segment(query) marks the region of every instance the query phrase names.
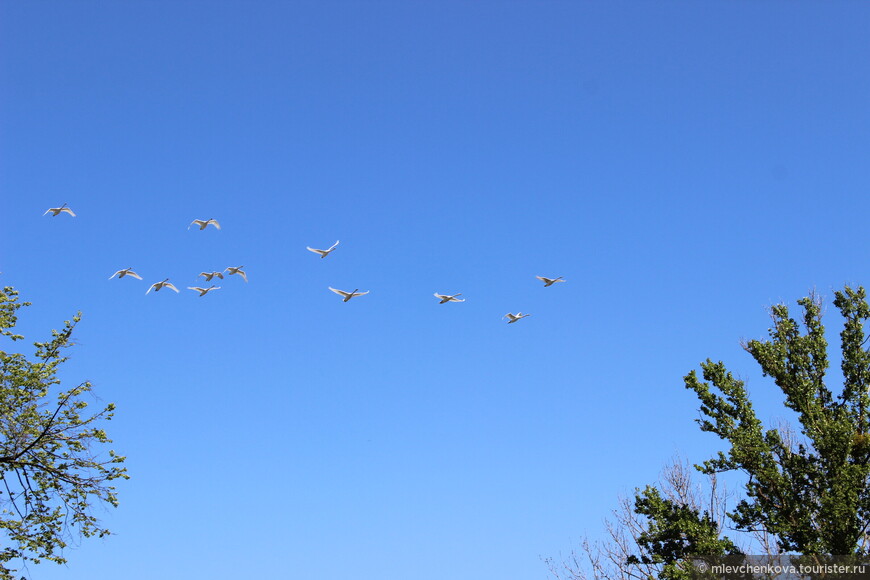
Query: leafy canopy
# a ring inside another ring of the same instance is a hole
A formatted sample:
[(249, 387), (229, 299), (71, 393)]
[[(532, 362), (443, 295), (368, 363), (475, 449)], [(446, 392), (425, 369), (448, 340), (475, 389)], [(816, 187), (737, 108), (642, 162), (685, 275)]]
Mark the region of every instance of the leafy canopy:
[[(862, 557), (870, 555), (870, 416), (870, 357), (864, 328), (870, 314), (864, 288), (846, 288), (835, 293), (834, 304), (845, 319), (841, 337), (843, 387), (833, 394), (825, 380), (829, 362), (820, 301), (813, 295), (797, 301), (803, 310), (802, 325), (790, 315), (787, 306), (780, 304), (771, 308), (772, 325), (768, 340), (751, 340), (743, 346), (784, 394), (784, 405), (797, 413), (800, 436), (789, 429), (765, 429), (754, 410), (743, 382), (734, 378), (722, 362), (707, 361), (701, 364), (702, 381), (694, 370), (685, 377), (685, 387), (695, 392), (701, 404), (700, 429), (713, 433), (729, 444), (729, 449), (695, 468), (708, 475), (731, 471), (741, 472), (747, 477), (743, 497), (727, 515), (736, 531), (772, 535), (777, 551), (809, 555), (848, 555)], [(636, 496), (635, 511), (649, 518), (648, 528), (637, 538), (645, 556), (672, 565), (692, 555), (738, 553), (731, 540), (712, 527), (707, 515), (661, 498), (657, 489), (648, 487)], [(674, 567), (665, 568), (662, 577), (679, 577)]]
[[(554, 578), (640, 580), (697, 578), (701, 569), (693, 565), (692, 558), (742, 556), (743, 548), (723, 532), (734, 532), (734, 539), (754, 538), (753, 552), (774, 556), (786, 553), (796, 556), (791, 563), (823, 564), (829, 556), (850, 556), (849, 561), (865, 563), (870, 554), (870, 352), (865, 327), (870, 315), (865, 289), (847, 287), (835, 293), (834, 305), (845, 319), (840, 336), (842, 387), (834, 393), (825, 379), (830, 363), (820, 300), (814, 294), (800, 300), (801, 321), (791, 318), (787, 305), (772, 306), (769, 339), (747, 341), (743, 346), (783, 393), (785, 406), (797, 413), (798, 426), (783, 424), (768, 430), (757, 417), (744, 383), (733, 376), (722, 363), (707, 359), (701, 366), (701, 378), (695, 370), (684, 377), (684, 385), (699, 398), (701, 416), (697, 421), (702, 431), (714, 433), (727, 444), (727, 450), (695, 467), (712, 485), (706, 502), (678, 463), (668, 469), (662, 484), (637, 490), (632, 501), (624, 499), (614, 522), (606, 522), (610, 539), (602, 543), (582, 543), (588, 562), (585, 566), (576, 555), (560, 565), (547, 559)], [(720, 473), (735, 472), (745, 477), (740, 500), (730, 511), (716, 483)]]
[[(125, 458), (110, 450), (104, 455), (100, 450), (111, 441), (99, 424), (113, 417), (114, 405), (110, 403), (97, 412), (90, 412), (83, 396), (92, 389), (88, 381), (66, 390), (52, 387), (61, 383), (56, 376), (58, 367), (68, 359), (60, 355), (62, 350), (71, 345), (70, 338), (80, 318), (80, 312), (70, 321), (65, 321), (63, 331), (53, 330), (51, 340), (34, 343), (36, 350), (33, 362), (23, 354), (0, 351), (0, 529), (8, 538), (0, 544), (0, 578), (12, 578), (13, 569), (6, 566), (12, 560), (38, 563), (43, 559), (64, 564), (63, 549), (73, 537), (73, 531), (84, 537), (108, 535), (110, 531), (102, 527), (92, 512), (93, 505), (100, 502), (118, 506), (115, 488), (108, 483), (120, 478), (129, 478), (123, 465)], [(5, 287), (0, 294), (0, 334), (14, 342), (24, 338), (14, 333), (18, 309), (30, 303), (18, 301), (18, 293), (11, 287)]]

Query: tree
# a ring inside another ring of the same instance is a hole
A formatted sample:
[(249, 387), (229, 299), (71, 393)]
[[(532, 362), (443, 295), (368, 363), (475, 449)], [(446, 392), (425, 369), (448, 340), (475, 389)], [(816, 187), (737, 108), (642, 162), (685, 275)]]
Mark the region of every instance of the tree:
[(702, 486), (693, 479), (688, 463), (675, 458), (664, 470), (657, 486), (649, 486), (633, 499), (619, 497), (618, 508), (612, 511), (613, 519), (605, 520), (606, 540), (592, 543), (587, 537), (581, 544), (582, 555), (574, 551), (567, 561), (559, 562), (551, 558), (545, 559), (553, 577), (559, 579), (584, 580), (591, 578), (634, 580), (662, 577), (678, 577), (683, 563), (676, 561), (665, 564), (663, 553), (673, 549), (675, 545), (685, 543), (711, 554), (734, 554), (739, 552), (728, 539), (722, 540), (717, 536), (726, 516), (726, 503), (730, 496), (715, 475), (708, 476), (706, 486)]
[[(0, 548), (0, 578), (13, 578), (14, 569), (6, 566), (11, 560), (38, 563), (43, 559), (64, 564), (63, 549), (74, 536), (73, 531), (84, 537), (109, 535), (92, 513), (92, 506), (100, 500), (117, 507), (118, 502), (114, 487), (108, 483), (119, 478), (129, 478), (122, 464), (126, 459), (110, 450), (104, 455), (99, 451), (111, 441), (99, 424), (112, 418), (115, 406), (111, 403), (91, 415), (86, 410), (88, 403), (83, 396), (92, 389), (88, 381), (66, 390), (52, 387), (61, 383), (56, 375), (58, 368), (68, 358), (61, 356), (62, 349), (72, 345), (70, 338), (80, 318), (80, 312), (71, 321), (65, 321), (63, 331), (53, 330), (51, 341), (34, 343), (36, 350), (33, 363), (23, 354), (0, 352), (0, 528), (8, 538)], [(13, 333), (19, 308), (30, 304), (18, 301), (18, 293), (11, 287), (5, 287), (0, 294), (0, 333), (15, 342), (24, 337)]]
[(726, 527), (738, 537), (754, 536), (753, 549), (771, 554), (787, 553), (819, 558), (828, 555), (870, 556), (870, 351), (866, 347), (865, 325), (870, 317), (865, 289), (847, 287), (835, 293), (834, 305), (845, 318), (840, 340), (843, 386), (835, 396), (826, 383), (828, 352), (820, 300), (813, 294), (798, 301), (803, 310), (802, 325), (790, 316), (787, 305), (772, 306), (769, 339), (744, 342), (743, 346), (784, 394), (784, 405), (798, 414), (799, 430), (786, 423), (767, 430), (756, 416), (743, 381), (734, 378), (723, 363), (708, 359), (701, 365), (702, 381), (694, 370), (684, 378), (685, 387), (695, 393), (700, 402), (700, 428), (726, 441), (728, 449), (694, 468), (714, 481), (718, 473), (733, 472), (745, 475), (741, 498), (732, 510), (726, 510), (714, 501), (703, 507), (696, 492), (665, 477), (664, 493), (654, 485), (636, 491), (633, 504), (625, 501), (608, 528), (610, 539), (603, 544), (583, 543), (587, 566), (576, 556), (560, 565), (547, 561), (556, 578), (688, 578), (692, 569), (686, 560), (694, 556), (740, 554), (744, 550), (725, 534)]

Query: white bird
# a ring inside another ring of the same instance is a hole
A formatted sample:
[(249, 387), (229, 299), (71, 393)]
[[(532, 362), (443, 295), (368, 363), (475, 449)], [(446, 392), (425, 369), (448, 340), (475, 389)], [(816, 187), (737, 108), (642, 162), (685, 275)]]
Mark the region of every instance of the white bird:
[(536, 278), (544, 282), (545, 283), (545, 287), (548, 287), (557, 282), (565, 282), (565, 281), (561, 276), (557, 278), (553, 279), (540, 276), (536, 276)]
[(158, 282), (152, 285), (146, 292), (147, 295), (152, 289), (156, 292), (165, 287), (169, 288), (173, 290), (178, 294), (179, 291), (174, 285), (168, 282), (169, 278), (166, 278), (164, 281)]
[(310, 251), (319, 254), (321, 258), (324, 258), (330, 253), (339, 245), (338, 239), (331, 247), (326, 250), (317, 249), (310, 247), (305, 247)]
[(217, 220), (213, 219), (203, 220), (196, 219), (192, 221), (188, 228), (189, 229), (195, 224), (200, 226), (199, 229), (203, 230), (210, 224), (214, 225), (219, 231), (221, 229), (220, 225)]
[(200, 297), (204, 296), (206, 294), (210, 291), (215, 289), (219, 289), (221, 288), (214, 285), (212, 285), (212, 286), (208, 288), (194, 287), (188, 287), (188, 289), (192, 290), (197, 291), (200, 293)]
[(531, 316), (531, 314), (523, 314), (519, 312), (515, 315), (511, 313), (507, 313), (503, 318), (509, 318), (508, 324), (513, 323), (525, 317)]
[(457, 299), (456, 296), (462, 295), (459, 293), (452, 295), (443, 295), (436, 292), (434, 296), (440, 300), (440, 304), (443, 304), (447, 302), (464, 302), (466, 299)]
[(61, 206), (62, 207), (56, 208), (50, 208), (42, 215), (46, 215), (50, 212), (55, 216), (62, 212), (67, 213), (73, 217), (76, 217), (76, 214), (68, 207), (66, 203)]
[(216, 276), (217, 277), (221, 279), (225, 278), (224, 277), (222, 273), (217, 271), (213, 271), (209, 273), (207, 272), (202, 272), (198, 275), (205, 277), (205, 281), (211, 281), (212, 278)]
[(358, 292), (356, 288), (353, 292), (348, 292), (340, 290), (330, 287), (328, 287), (331, 291), (344, 297), (343, 302), (348, 302), (352, 298), (357, 296), (361, 296), (369, 293), (371, 291), (362, 292)]
[(229, 267), (224, 270), (229, 272), (229, 275), (238, 274), (243, 278), (245, 282), (248, 282), (247, 278), (246, 273), (242, 271), (243, 266), (238, 267)]
[(118, 276), (119, 279), (128, 276), (141, 280), (143, 279), (136, 273), (132, 271), (132, 268), (126, 268), (116, 272), (109, 278), (110, 280), (116, 276)]

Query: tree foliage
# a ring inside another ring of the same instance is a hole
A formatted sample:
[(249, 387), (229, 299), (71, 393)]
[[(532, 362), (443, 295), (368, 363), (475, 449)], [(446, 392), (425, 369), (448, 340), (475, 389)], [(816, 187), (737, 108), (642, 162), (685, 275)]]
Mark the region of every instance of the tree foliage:
[(741, 554), (741, 548), (725, 532), (756, 538), (755, 554), (759, 548), (770, 554), (788, 553), (808, 556), (845, 555), (862, 558), (870, 557), (870, 354), (864, 329), (870, 314), (864, 288), (846, 288), (835, 293), (834, 305), (845, 319), (840, 336), (842, 387), (833, 393), (827, 380), (829, 362), (821, 302), (814, 294), (797, 301), (803, 310), (800, 322), (792, 317), (786, 304), (771, 307), (772, 324), (768, 339), (747, 341), (743, 346), (782, 392), (785, 406), (795, 412), (799, 426), (781, 425), (767, 430), (757, 416), (743, 381), (736, 379), (722, 363), (707, 359), (701, 366), (701, 377), (693, 370), (684, 379), (685, 387), (695, 393), (700, 403), (700, 429), (718, 436), (728, 448), (694, 468), (711, 478), (728, 471), (742, 474), (745, 478), (738, 503), (718, 522), (712, 509), (703, 509), (692, 494), (674, 494), (673, 481), (661, 491), (652, 485), (636, 492), (633, 505), (617, 514), (617, 525), (609, 524), (610, 542), (603, 545), (583, 544), (592, 569), (588, 575), (579, 559), (551, 569), (556, 577), (587, 578), (689, 578), (686, 560), (694, 556)]
[(634, 498), (619, 497), (619, 506), (605, 522), (607, 537), (604, 541), (591, 542), (588, 538), (583, 540), (580, 553), (573, 551), (567, 560), (559, 562), (552, 558), (545, 559), (553, 577), (559, 579), (585, 580), (591, 578), (613, 580), (644, 580), (657, 577), (678, 579), (691, 577), (691, 567), (683, 558), (686, 553), (702, 551), (707, 554), (724, 555), (740, 554), (739, 550), (729, 539), (718, 536), (726, 515), (726, 505), (729, 495), (715, 475), (708, 476), (706, 489), (693, 479), (690, 465), (682, 460), (675, 460), (666, 466), (657, 485), (638, 490)]
[[(103, 536), (110, 534), (93, 514), (93, 506), (101, 501), (117, 507), (118, 502), (114, 487), (108, 483), (128, 476), (122, 464), (126, 459), (110, 450), (104, 454), (102, 448), (111, 441), (100, 425), (113, 417), (114, 405), (110, 403), (97, 412), (89, 412), (84, 395), (91, 390), (90, 382), (85, 382), (66, 390), (59, 388), (58, 367), (68, 359), (60, 353), (71, 344), (70, 338), (80, 318), (79, 313), (70, 321), (65, 321), (63, 331), (53, 330), (51, 340), (34, 343), (36, 349), (33, 362), (23, 354), (0, 351), (0, 528), (8, 538), (0, 546), (0, 578), (12, 578), (15, 570), (7, 566), (13, 561), (38, 563), (43, 559), (64, 564), (63, 549), (75, 536)], [(12, 341), (22, 340), (23, 336), (14, 333), (18, 309), (30, 303), (18, 302), (18, 292), (6, 286), (0, 294), (0, 333)]]

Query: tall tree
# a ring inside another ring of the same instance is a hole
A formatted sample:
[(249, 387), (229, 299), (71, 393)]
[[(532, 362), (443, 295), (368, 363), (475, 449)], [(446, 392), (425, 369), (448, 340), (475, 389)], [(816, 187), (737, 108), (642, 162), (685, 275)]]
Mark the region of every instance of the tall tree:
[[(840, 337), (842, 386), (835, 395), (826, 382), (829, 361), (820, 301), (814, 294), (797, 302), (802, 308), (802, 324), (790, 316), (788, 306), (781, 304), (771, 307), (772, 326), (767, 340), (751, 340), (742, 345), (783, 393), (785, 406), (796, 412), (799, 426), (782, 425), (766, 430), (754, 411), (743, 381), (734, 378), (723, 363), (708, 359), (701, 364), (702, 378), (693, 370), (684, 379), (685, 387), (693, 391), (700, 401), (701, 418), (697, 420), (702, 431), (713, 433), (728, 444), (728, 450), (694, 467), (709, 478), (730, 471), (745, 475), (740, 502), (726, 513), (726, 526), (696, 502), (650, 485), (636, 492), (633, 505), (617, 514), (616, 534), (603, 546), (583, 544), (590, 562), (601, 562), (601, 554), (615, 553), (606, 566), (582, 566), (578, 559), (556, 567), (550, 562), (554, 576), (572, 578), (688, 578), (687, 558), (699, 555), (740, 554), (740, 548), (724, 533), (727, 527), (738, 536), (754, 535), (768, 553), (788, 553), (811, 556), (846, 555), (864, 558), (870, 556), (870, 354), (864, 329), (870, 315), (865, 289), (847, 287), (835, 293), (834, 305), (845, 319)], [(613, 539), (622, 537), (622, 550), (613, 551)]]
[[(89, 413), (84, 395), (91, 390), (91, 383), (84, 382), (66, 390), (58, 388), (57, 368), (68, 359), (61, 355), (63, 349), (71, 345), (71, 335), (80, 318), (80, 312), (59, 331), (53, 330), (51, 340), (34, 343), (36, 349), (33, 362), (23, 354), (0, 351), (0, 529), (8, 537), (0, 546), (0, 578), (13, 578), (14, 569), (8, 563), (15, 561), (39, 563), (43, 559), (65, 564), (63, 549), (76, 534), (84, 537), (108, 535), (109, 530), (102, 527), (92, 512), (93, 505), (99, 501), (118, 506), (115, 488), (108, 482), (127, 477), (124, 457), (102, 449), (111, 441), (100, 425), (113, 417), (114, 405), (110, 403), (98, 411)], [(24, 338), (13, 332), (19, 308), (30, 304), (18, 301), (18, 293), (11, 287), (5, 287), (0, 294), (0, 334), (14, 342)]]

